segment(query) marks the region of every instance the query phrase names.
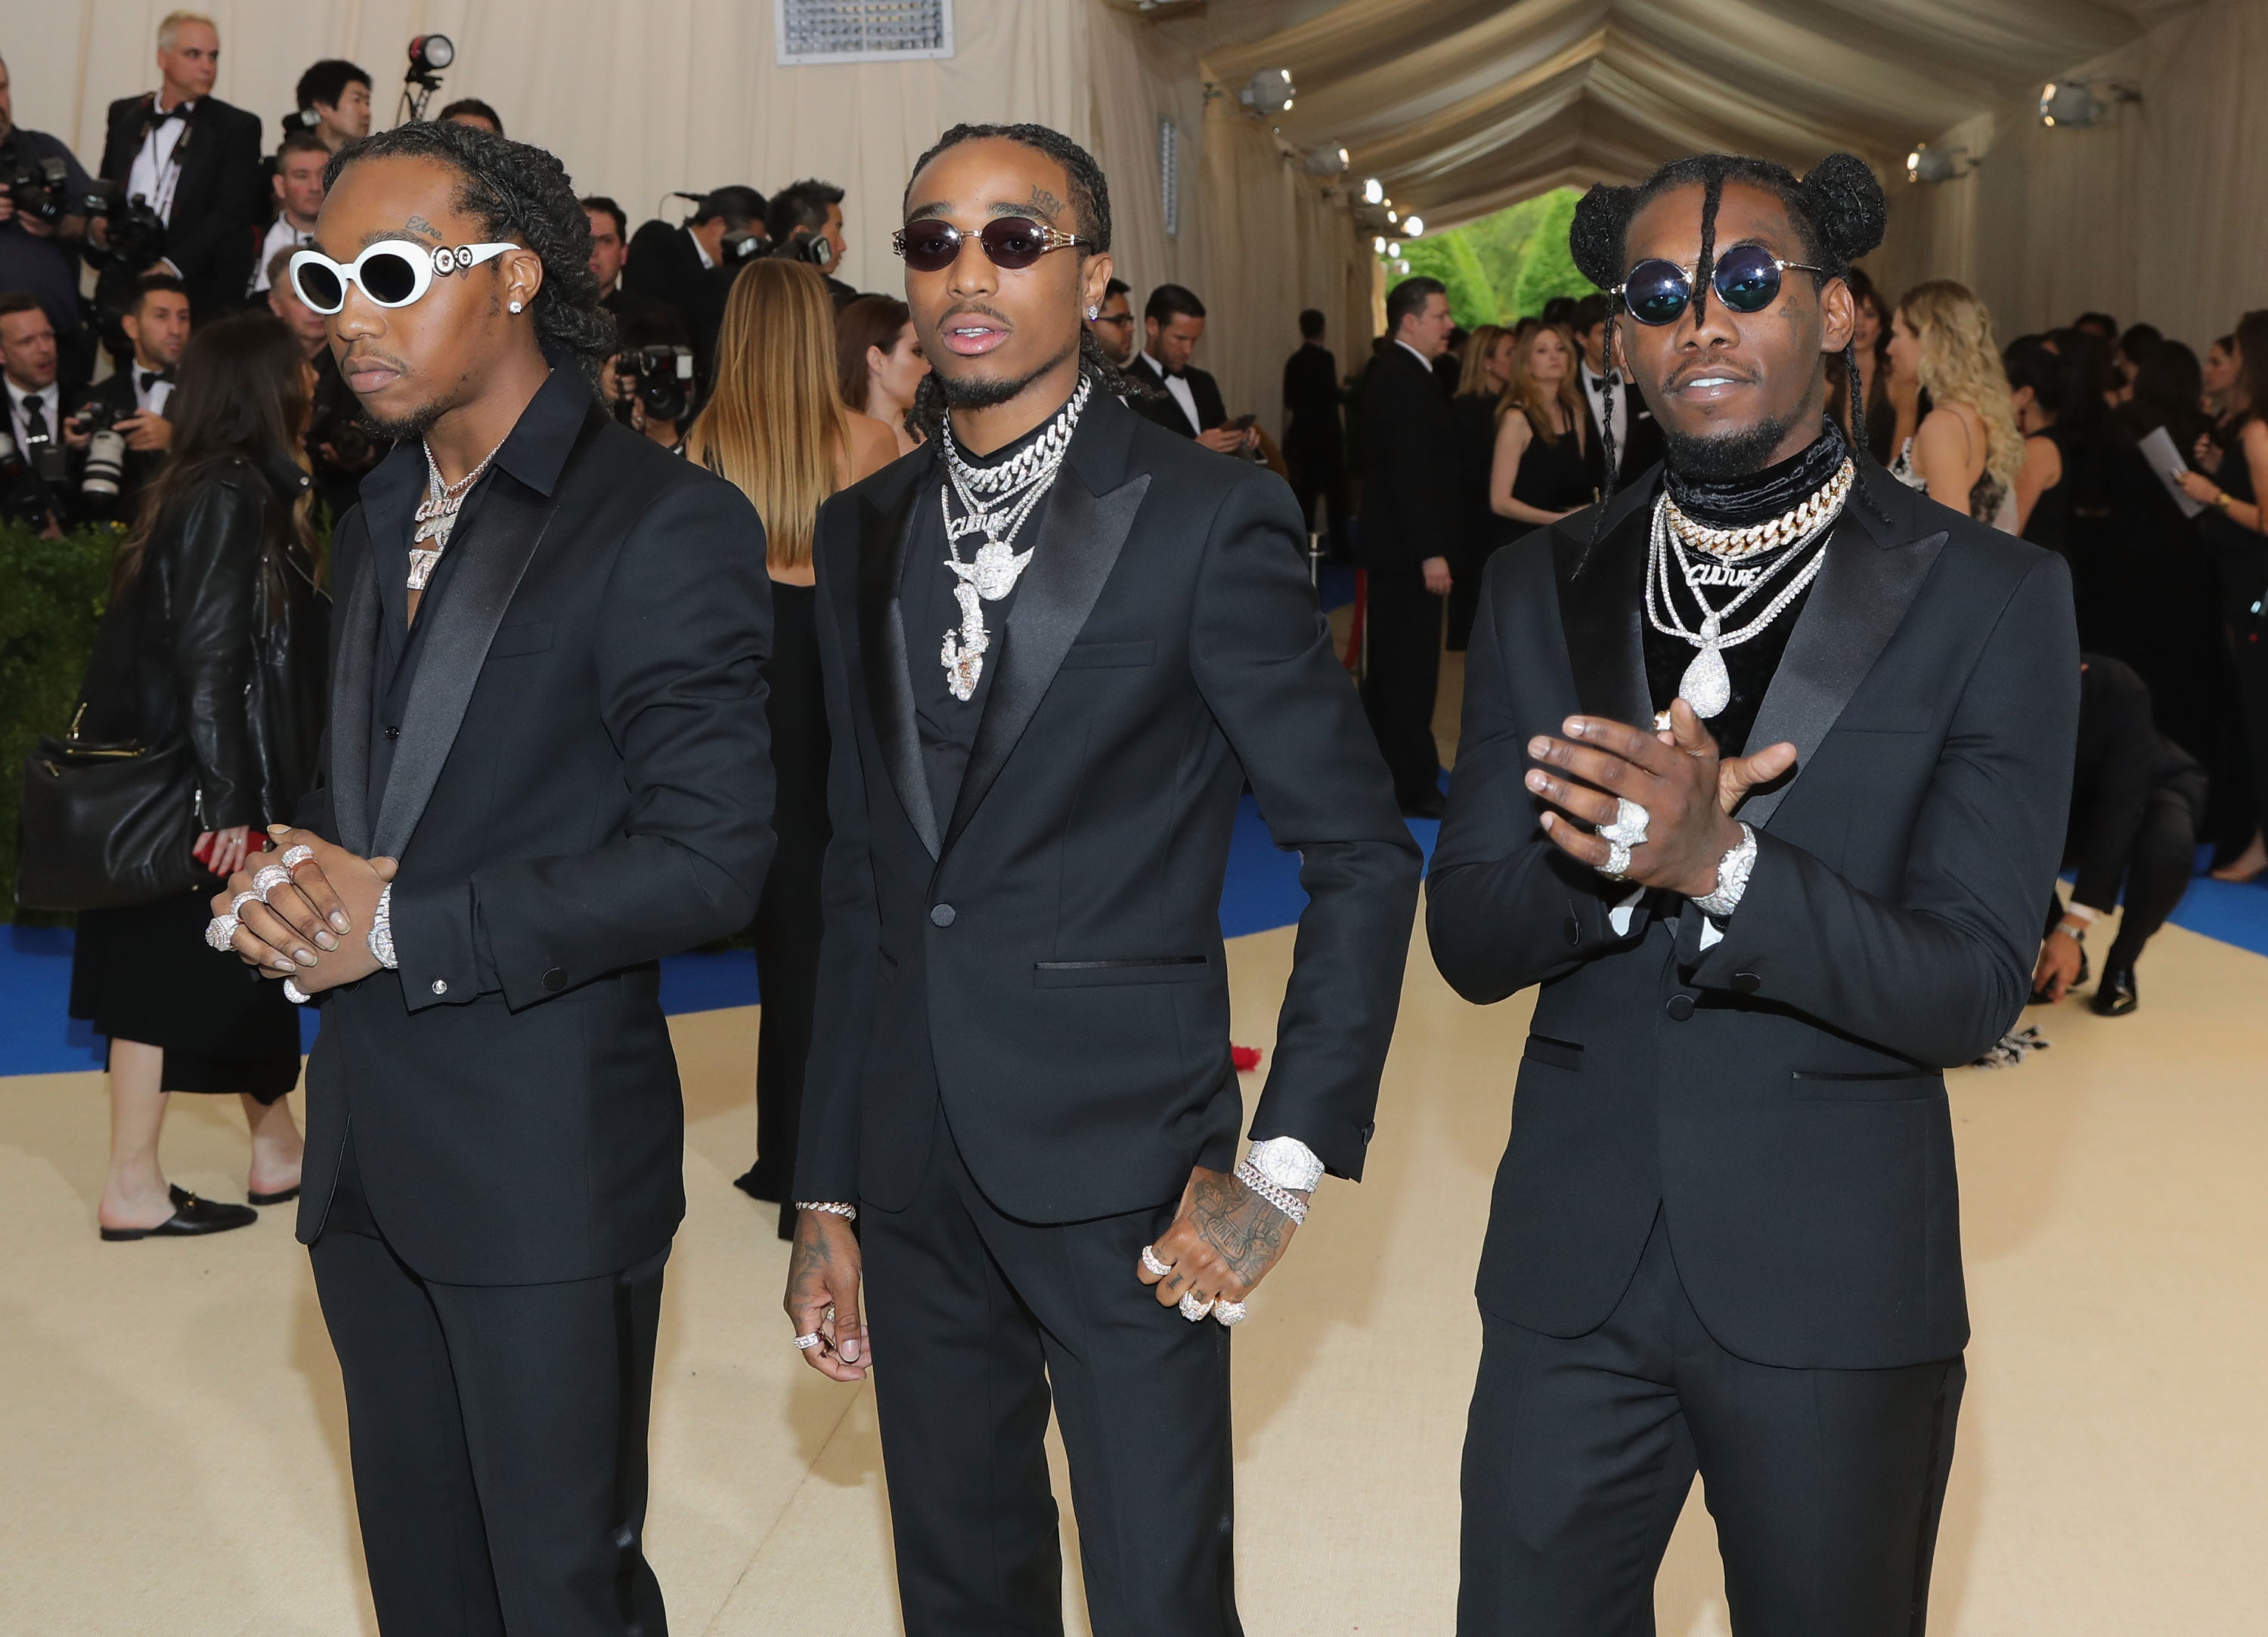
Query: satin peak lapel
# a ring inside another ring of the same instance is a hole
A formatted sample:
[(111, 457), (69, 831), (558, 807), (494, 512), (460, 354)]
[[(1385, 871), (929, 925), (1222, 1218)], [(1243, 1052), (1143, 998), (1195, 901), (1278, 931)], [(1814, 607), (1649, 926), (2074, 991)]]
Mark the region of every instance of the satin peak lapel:
[[(371, 826), (368, 798), (370, 723), (382, 607), (368, 527), (362, 525), (359, 549), (341, 552), (349, 584), (336, 619), (338, 650), (335, 660), (328, 730), (330, 757), (328, 770), (337, 843), (358, 855), (371, 855)], [(359, 526), (366, 520), (351, 513)]]
[(895, 502), (887, 506), (862, 505), (857, 598), (861, 673), (887, 772), (907, 817), (933, 859), (942, 852), (937, 818), (922, 755), (899, 594), (904, 555), (909, 547), (916, 503), (934, 490), (926, 479), (909, 481)]
[[(1556, 529), (1554, 543), (1562, 626), (1580, 708), (1587, 714), (1643, 728), (1651, 723), (1653, 714), (1645, 664), (1642, 631), (1651, 510), (1644, 505), (1646, 485), (1617, 495), (1596, 543), (1583, 558), (1592, 518), (1585, 512)], [(1580, 574), (1572, 571), (1577, 561), (1583, 562)]]
[(1771, 681), (1747, 743), (1752, 751), (1785, 741), (1794, 744), (1799, 754), (1794, 773), (1745, 801), (1737, 816), (1756, 827), (1766, 826), (1894, 635), (1948, 540), (1944, 531), (1902, 542), (1878, 543), (1874, 530), (1853, 522), (1848, 513), (1837, 523), (1826, 547), (1827, 556)]
[(1073, 463), (1066, 463), (1045, 503), (1038, 544), (1007, 619), (1005, 644), (962, 780), (945, 844), (949, 848), (966, 827), (1029, 724), (1115, 566), (1152, 477), (1146, 471), (1099, 497), (1090, 490)]

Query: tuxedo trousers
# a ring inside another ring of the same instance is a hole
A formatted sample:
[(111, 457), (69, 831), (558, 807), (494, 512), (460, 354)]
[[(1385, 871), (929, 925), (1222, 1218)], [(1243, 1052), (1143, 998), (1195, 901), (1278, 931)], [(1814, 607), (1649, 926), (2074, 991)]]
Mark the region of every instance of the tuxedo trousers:
[(1209, 1318), (1192, 1324), (1136, 1279), (1141, 1250), (1171, 1225), (1179, 1203), (1064, 1225), (1025, 1223), (994, 1208), (968, 1173), (939, 1108), (923, 1186), (902, 1211), (862, 1203), (859, 1225), (879, 1420), (889, 1493), (903, 1623), (908, 1637), (999, 1637), (1064, 1632), (1058, 1518), (1043, 1442), (1052, 1406), (1068, 1458), (1091, 1628), (1096, 1637), (1241, 1637), (1234, 1601), (1228, 1331)]
[(422, 1279), (396, 1256), (364, 1200), (350, 1138), (332, 1204), (310, 1253), (318, 1294), (343, 1376), (356, 1498), (375, 1612), (385, 1637), (666, 1637), (662, 1591), (641, 1550), (647, 1494), (647, 1427), (666, 1252), (602, 1277), (529, 1286), (452, 1286)]
[(1372, 569), (1366, 577), (1366, 668), (1360, 694), (1368, 720), (1393, 779), (1396, 801), (1406, 809), (1440, 796), (1440, 763), (1433, 727), (1443, 639), (1443, 598), (1426, 591), (1421, 575), (1411, 568)]
[(1924, 1632), (1930, 1572), (1965, 1375), (1960, 1357), (1907, 1367), (1867, 1370), (1775, 1368), (1734, 1357), (1708, 1335), (1687, 1297), (1660, 1216), (1627, 1292), (1602, 1327), (1570, 1340), (1528, 1330), (1483, 1311), (1484, 1347), (1463, 1457), (1459, 1637), (1653, 1637), (1654, 1576), (1697, 1471), (1717, 1528), (1734, 1637), (1918, 1637)]

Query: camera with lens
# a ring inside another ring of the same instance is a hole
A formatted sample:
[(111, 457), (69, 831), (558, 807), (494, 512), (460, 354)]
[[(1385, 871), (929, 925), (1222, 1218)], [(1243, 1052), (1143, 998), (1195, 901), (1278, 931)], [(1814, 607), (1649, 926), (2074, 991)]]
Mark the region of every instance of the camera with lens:
[(769, 253), (775, 258), (800, 261), (816, 268), (823, 274), (831, 273), (836, 261), (833, 245), (819, 230), (806, 226), (798, 228), (785, 239), (774, 245)]
[(35, 460), (19, 447), (4, 416), (0, 416), (0, 519), (18, 521), (38, 528), (48, 521), (50, 510), (49, 491), (43, 486)]
[(72, 415), (73, 423), (91, 436), (78, 488), (80, 510), (92, 517), (107, 517), (118, 507), (122, 494), (128, 449), (125, 434), (117, 429), (119, 421), (126, 417), (114, 402), (100, 399), (88, 400)]
[(98, 248), (90, 239), (83, 253), (88, 264), (100, 274), (115, 273), (137, 275), (166, 257), (167, 225), (142, 195), (128, 195), (122, 183), (106, 180), (95, 181), (86, 201), (86, 214), (106, 220), (106, 246)]
[(4, 187), (19, 216), (53, 226), (71, 213), (65, 161), (61, 157), (50, 157), (34, 161), (21, 157), (12, 135), (0, 144), (0, 187)]
[(615, 371), (624, 390), (615, 404), (616, 417), (626, 425), (633, 423), (632, 403), (642, 408), (648, 422), (679, 422), (691, 411), (694, 385), (694, 362), (692, 349), (682, 345), (653, 344), (624, 349), (616, 359)]

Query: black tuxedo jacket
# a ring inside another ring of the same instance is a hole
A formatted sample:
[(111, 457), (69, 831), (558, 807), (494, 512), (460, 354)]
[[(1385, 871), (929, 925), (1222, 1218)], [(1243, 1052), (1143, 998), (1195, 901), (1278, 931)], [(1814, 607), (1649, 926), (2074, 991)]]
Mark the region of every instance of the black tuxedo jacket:
[(1286, 455), (1336, 469), (1344, 460), (1344, 430), (1340, 410), (1340, 390), (1335, 356), (1318, 343), (1307, 342), (1288, 358), (1284, 368), (1283, 392), (1287, 417), (1284, 444)]
[(1228, 418), (1223, 397), (1214, 377), (1193, 364), (1182, 372), (1203, 425), (1193, 430), (1180, 404), (1167, 393), (1163, 369), (1145, 351), (1138, 350), (1128, 371), (1156, 390), (1157, 396), (1136, 400), (1137, 412), (1165, 429), (1193, 439), (1197, 430), (1211, 430), (1224, 424)]
[(1240, 1119), (1219, 907), (1235, 806), (1248, 779), (1279, 846), (1300, 848), (1307, 893), (1270, 1075), (1251, 1134), (1298, 1136), (1337, 1175), (1359, 1177), (1401, 986), (1419, 858), (1307, 579), (1301, 519), (1289, 489), (1270, 473), (1167, 436), (1106, 394), (1091, 399), (1036, 526), (1035, 549), (988, 662), (995, 672), (954, 811), (934, 811), (915, 713), (910, 666), (939, 663), (934, 646), (906, 643), (898, 606), (901, 563), (917, 508), (938, 503), (933, 452), (920, 450), (827, 503), (817, 532), (818, 633), (833, 745), (821, 980), (795, 1178), (799, 1196), (902, 1208), (921, 1183), (940, 1102), (971, 1173), (1000, 1210), (1029, 1222), (1079, 1221), (1173, 1200), (1195, 1164), (1228, 1165)]
[(770, 608), (761, 523), (741, 491), (616, 424), (593, 404), (579, 371), (562, 364), (539, 395), (563, 395), (568, 438), (530, 440), (526, 415), (462, 516), (451, 551), (467, 553), (436, 604), (386, 788), (370, 788), (380, 620), (404, 620), (410, 518), (426, 481), (420, 445), (406, 441), (372, 473), (333, 541), (336, 620), (327, 782), (302, 819), (357, 854), (400, 859), (391, 918), (401, 967), (328, 995), (307, 1078), (308, 1145), (298, 1237), (311, 1243), (323, 1227), (350, 1123), (365, 1196), (391, 1246), (420, 1275), (447, 1283), (522, 1284), (597, 1277), (659, 1252), (681, 1215), (682, 1111), (676, 1067), (659, 996), (658, 958), (747, 925), (770, 861), (772, 782), (761, 668), (770, 646)]
[(686, 229), (655, 218), (643, 224), (632, 237), (622, 278), (622, 289), (673, 310), (687, 329), (703, 380), (710, 380), (711, 363), (733, 272), (729, 267), (703, 267), (699, 249)]
[[(166, 242), (166, 257), (179, 268), (191, 301), (193, 319), (201, 326), (243, 305), (261, 236), (268, 222), (270, 191), (263, 177), (261, 122), (255, 115), (210, 95), (196, 103), (175, 153), (180, 165)], [(148, 131), (156, 98), (153, 92), (114, 101), (109, 106), (100, 175), (123, 184)]]
[[(131, 520), (137, 495), (162, 466), (167, 453), (163, 450), (137, 451), (129, 448), (125, 453), (120, 496), (114, 515), (122, 520)], [(80, 403), (100, 402), (112, 406), (122, 416), (136, 413), (139, 400), (134, 385), (133, 370), (138, 370), (138, 363), (129, 370), (116, 371), (104, 380), (86, 389), (79, 397)]]
[(2061, 559), (1906, 491), (1861, 454), (1862, 482), (1891, 520), (1885, 525), (1856, 496), (1835, 532), (1748, 743), (1799, 746), (1793, 780), (1751, 797), (1738, 815), (1757, 829), (1758, 852), (1743, 899), (1712, 948), (1699, 948), (1700, 914), (1671, 895), (1647, 894), (1618, 932), (1611, 914), (1628, 892), (1570, 859), (1535, 828), (1526, 744), (1579, 708), (1628, 723), (1651, 719), (1640, 631), (1652, 481), (1618, 495), (1589, 562), (1575, 574), (1594, 512), (1587, 510), (1498, 551), (1488, 568), (1469, 663), (1460, 753), (1429, 885), (1429, 934), (1439, 970), (1465, 998), (1485, 1004), (1540, 983), (1480, 1270), (1477, 1296), (1490, 1313), (1553, 1336), (1582, 1335), (1607, 1318), (1631, 1278), (1658, 1211), (1664, 1214), (1683, 1285), (1709, 1332), (1738, 1356), (1772, 1366), (1867, 1369), (1942, 1360), (1968, 1338), (1946, 1068), (1971, 1061), (2021, 1013), (2062, 838), (2076, 728), (2078, 657), (2068, 573)]
[(1450, 400), (1432, 371), (1400, 343), (1389, 343), (1372, 360), (1363, 378), (1359, 417), (1364, 463), (1358, 546), (1360, 562), (1373, 572), (1393, 573), (1415, 582), (1426, 558), (1447, 554), (1462, 539), (1456, 430)]
[[(1616, 488), (1618, 491), (1662, 461), (1665, 452), (1664, 437), (1659, 422), (1636, 388), (1626, 382), (1616, 385), (1616, 396), (1627, 403), (1624, 436), (1616, 446)], [(1605, 473), (1604, 439), (1587, 392), (1581, 392), (1587, 427), (1585, 455), (1594, 488), (1603, 491)]]

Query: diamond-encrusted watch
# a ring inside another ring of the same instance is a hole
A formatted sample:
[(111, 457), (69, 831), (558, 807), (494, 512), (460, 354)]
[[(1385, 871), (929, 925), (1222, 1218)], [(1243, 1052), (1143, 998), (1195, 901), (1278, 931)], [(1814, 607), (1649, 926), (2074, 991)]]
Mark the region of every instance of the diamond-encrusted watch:
[(1718, 868), (1716, 889), (1709, 894), (1693, 899), (1692, 902), (1707, 914), (1721, 919), (1731, 915), (1740, 904), (1756, 860), (1757, 848), (1755, 831), (1747, 823), (1741, 823), (1742, 841), (1722, 855)]
[(1287, 1135), (1252, 1143), (1246, 1158), (1263, 1178), (1279, 1188), (1303, 1193), (1313, 1193), (1324, 1171), (1323, 1164), (1304, 1142)]
[(372, 956), (385, 970), (398, 970), (398, 961), (391, 932), (390, 907), (392, 886), (390, 883), (383, 888), (374, 912), (372, 925), (367, 939), (367, 945)]

